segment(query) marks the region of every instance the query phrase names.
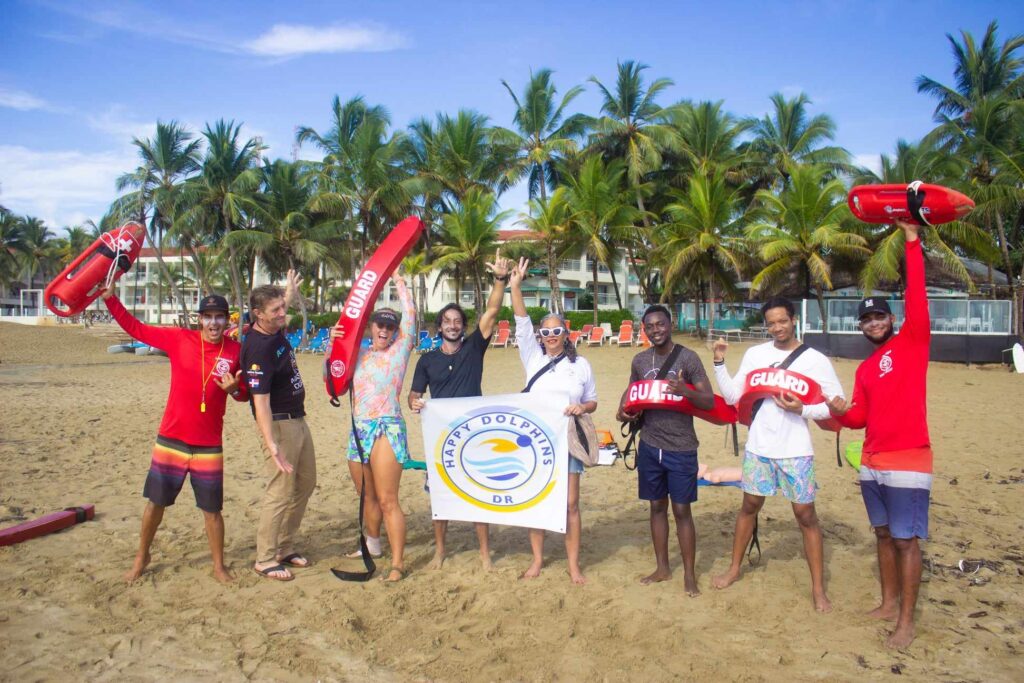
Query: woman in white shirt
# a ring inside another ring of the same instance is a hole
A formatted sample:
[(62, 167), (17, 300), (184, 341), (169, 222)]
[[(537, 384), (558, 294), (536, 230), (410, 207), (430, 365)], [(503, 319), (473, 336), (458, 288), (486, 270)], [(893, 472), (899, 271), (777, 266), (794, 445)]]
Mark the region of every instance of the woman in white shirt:
[[(540, 340), (536, 341), (532, 322), (527, 313), (520, 285), (527, 273), (528, 260), (520, 259), (519, 265), (511, 270), (510, 279), (512, 306), (516, 324), (516, 336), (520, 357), (525, 370), (527, 383), (546, 366), (551, 365), (532, 385), (530, 392), (556, 391), (569, 394), (569, 402), (564, 411), (568, 417), (594, 412), (597, 407), (597, 392), (592, 370), (587, 360), (577, 356), (575, 346), (568, 342), (568, 326), (564, 318), (553, 313), (546, 316), (541, 320), (539, 328)], [(569, 456), (567, 524), (565, 538), (569, 573), (573, 583), (583, 584), (587, 581), (579, 566), (579, 554), (581, 530), (581, 516), (579, 508), (579, 494), (580, 476), (583, 471), (583, 464)], [(520, 578), (534, 578), (539, 576), (543, 563), (544, 530), (530, 529), (530, 541), (533, 558), (532, 563)]]

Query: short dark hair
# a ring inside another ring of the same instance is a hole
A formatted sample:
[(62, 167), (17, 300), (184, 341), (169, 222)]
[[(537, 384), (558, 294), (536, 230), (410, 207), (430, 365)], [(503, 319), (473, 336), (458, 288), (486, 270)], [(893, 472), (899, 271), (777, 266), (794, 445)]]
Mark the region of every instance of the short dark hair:
[(766, 300), (763, 304), (761, 308), (762, 317), (766, 315), (767, 311), (774, 308), (784, 308), (791, 319), (795, 317), (795, 308), (793, 304), (788, 298), (780, 296), (773, 296)]
[(646, 308), (641, 317), (641, 323), (645, 322), (648, 315), (655, 313), (663, 313), (671, 323), (672, 315), (669, 309), (664, 304), (652, 304)]
[(463, 326), (467, 326), (467, 315), (459, 303), (449, 303), (440, 309), (436, 318), (436, 325), (439, 329), (443, 321), (444, 314), (450, 310), (455, 310), (460, 314)]
[(285, 296), (284, 289), (276, 285), (267, 284), (254, 288), (250, 294), (249, 301), (250, 309), (261, 310), (271, 301)]

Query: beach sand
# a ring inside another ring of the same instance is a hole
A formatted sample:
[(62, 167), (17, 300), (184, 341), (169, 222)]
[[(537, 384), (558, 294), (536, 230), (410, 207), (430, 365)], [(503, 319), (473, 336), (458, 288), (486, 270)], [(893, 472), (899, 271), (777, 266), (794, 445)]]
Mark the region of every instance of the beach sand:
[[(255, 426), (246, 405), (229, 405), (225, 428), (227, 560), (237, 579), (226, 587), (213, 580), (201, 518), (187, 485), (156, 536), (151, 567), (135, 586), (122, 581), (137, 548), (144, 480), (170, 377), (166, 359), (106, 354), (110, 339), (69, 325), (42, 329), (0, 323), (0, 528), (73, 505), (96, 504), (96, 520), (0, 551), (0, 679), (5, 680), (552, 680), (846, 680), (902, 674), (916, 680), (1021, 680), (1024, 675), (1024, 476), (1024, 378), (998, 367), (930, 366), (929, 404), (936, 470), (916, 641), (905, 653), (883, 649), (885, 626), (864, 616), (878, 598), (875, 547), (851, 467), (836, 468), (834, 436), (812, 426), (820, 487), (817, 508), (825, 536), (826, 576), (835, 611), (821, 616), (813, 611), (799, 531), (784, 499), (769, 499), (761, 516), (762, 561), (726, 592), (710, 588), (711, 575), (726, 569), (740, 493), (732, 487), (702, 488), (695, 510), (700, 597), (686, 598), (673, 535), (673, 580), (648, 587), (637, 582), (654, 568), (646, 505), (636, 499), (636, 476), (619, 465), (589, 470), (582, 480), (583, 545), (581, 562), (589, 584), (570, 585), (561, 536), (549, 534), (543, 576), (533, 581), (516, 580), (530, 560), (527, 532), (513, 527), (491, 529), (496, 571), (481, 573), (472, 524), (451, 523), (448, 561), (440, 572), (427, 569), (433, 550), (429, 502), (420, 472), (406, 472), (400, 493), (408, 519), (407, 580), (394, 585), (341, 583), (328, 572), (330, 566), (360, 567), (340, 558), (356, 544), (356, 497), (340, 454), (349, 423), (347, 407), (331, 408), (321, 387), (318, 356), (300, 355), (320, 477), (303, 526), (301, 549), (317, 563), (288, 584), (265, 580), (251, 571), (264, 474)], [(634, 351), (612, 347), (581, 350), (595, 368), (600, 399), (596, 422), (619, 433), (613, 417)], [(484, 389), (487, 394), (519, 391), (525, 379), (515, 350), (492, 349), (486, 358)], [(723, 427), (698, 422), (702, 462), (737, 465)], [(838, 360), (835, 367), (849, 393), (856, 361)], [(408, 420), (413, 452), (423, 452), (418, 417)], [(971, 575), (955, 568), (961, 558), (991, 562)], [(729, 366), (735, 371), (746, 344), (732, 345)], [(710, 369), (710, 354), (700, 343), (678, 339), (698, 351)], [(843, 444), (863, 435), (843, 432)]]

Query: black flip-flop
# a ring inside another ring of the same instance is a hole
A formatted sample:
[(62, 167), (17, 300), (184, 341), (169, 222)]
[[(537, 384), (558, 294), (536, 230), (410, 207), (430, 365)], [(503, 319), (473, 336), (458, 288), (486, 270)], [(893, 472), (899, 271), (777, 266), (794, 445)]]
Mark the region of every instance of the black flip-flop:
[[(265, 577), (273, 580), (285, 582), (293, 580), (296, 577), (282, 564), (277, 564), (263, 569), (259, 569), (253, 566), (253, 571)], [(272, 572), (279, 572), (281, 571), (288, 572), (288, 576), (286, 578), (274, 576), (273, 577)]]
[[(285, 557), (280, 559), (279, 562), (284, 565), (295, 568), (304, 568), (311, 567), (312, 563), (309, 559), (298, 553), (292, 553)], [(300, 564), (295, 562), (296, 559), (301, 559), (305, 561), (305, 564)]]

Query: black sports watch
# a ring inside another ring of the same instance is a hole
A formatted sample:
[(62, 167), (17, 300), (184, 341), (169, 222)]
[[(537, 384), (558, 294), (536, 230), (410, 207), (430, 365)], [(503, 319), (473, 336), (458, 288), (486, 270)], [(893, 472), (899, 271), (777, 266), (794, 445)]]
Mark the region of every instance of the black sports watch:
[(507, 273), (503, 276), (499, 276), (497, 275), (493, 276), (493, 280), (506, 283), (508, 282), (510, 278), (510, 274)]

